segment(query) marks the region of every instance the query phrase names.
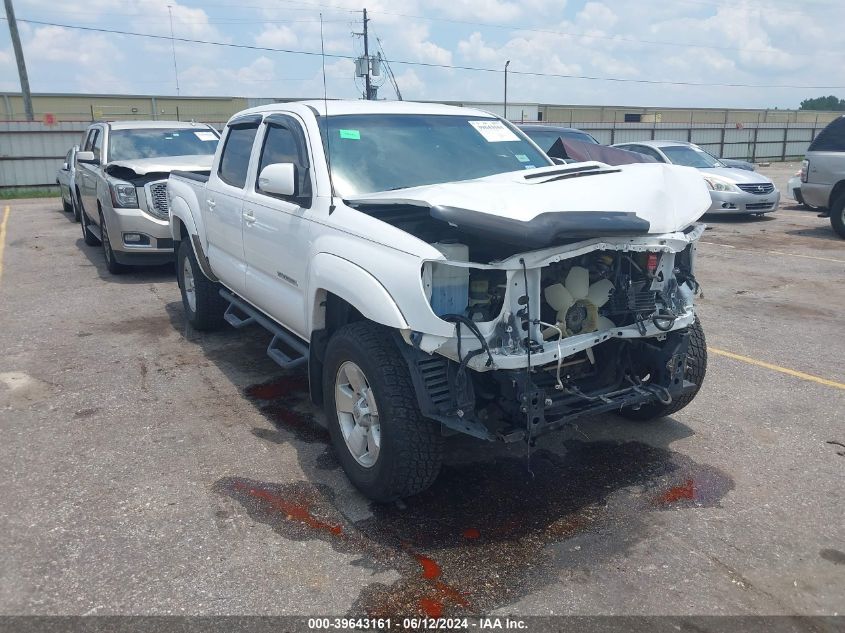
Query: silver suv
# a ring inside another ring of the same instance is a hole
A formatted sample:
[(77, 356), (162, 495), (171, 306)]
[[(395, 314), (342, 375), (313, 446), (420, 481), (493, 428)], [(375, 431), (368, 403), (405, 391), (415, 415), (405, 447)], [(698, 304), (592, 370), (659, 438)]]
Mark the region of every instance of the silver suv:
[(841, 237), (845, 239), (845, 114), (831, 122), (818, 134), (809, 147), (802, 165), (801, 176), (801, 193), (805, 202), (809, 205), (828, 209), (833, 228)]
[(208, 173), (219, 136), (215, 129), (206, 124), (171, 121), (119, 121), (92, 124), (85, 133), (81, 149), (76, 155), (75, 194), (80, 206), (80, 217), (84, 242), (89, 245), (101, 244), (108, 269), (113, 274), (124, 272), (127, 266), (168, 263), (173, 260), (173, 241), (169, 228), (169, 212), (166, 191), (166, 181), (171, 171), (178, 170)]

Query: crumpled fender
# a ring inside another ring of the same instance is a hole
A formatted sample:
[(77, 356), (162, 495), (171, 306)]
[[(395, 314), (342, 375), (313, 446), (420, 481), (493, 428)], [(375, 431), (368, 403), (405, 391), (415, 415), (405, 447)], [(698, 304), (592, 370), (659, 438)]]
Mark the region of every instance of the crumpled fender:
[(346, 301), (369, 320), (392, 328), (405, 329), (409, 327), (406, 320), (394, 299), (377, 279), (355, 263), (340, 257), (326, 253), (319, 253), (313, 257), (310, 266), (310, 278), (308, 288), (308, 305), (313, 306), (310, 317), (309, 330), (313, 330), (315, 325), (320, 319), (314, 317), (324, 308), (317, 303), (322, 300), (321, 290), (330, 292)]

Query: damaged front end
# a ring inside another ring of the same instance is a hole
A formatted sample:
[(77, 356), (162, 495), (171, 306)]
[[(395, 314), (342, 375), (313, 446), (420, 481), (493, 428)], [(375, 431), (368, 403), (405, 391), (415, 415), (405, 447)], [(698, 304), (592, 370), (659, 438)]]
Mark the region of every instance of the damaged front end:
[(699, 288), (694, 273), (696, 243), (705, 226), (696, 223), (681, 231), (657, 235), (592, 239), (514, 255), (503, 260), (486, 263), (471, 262), (472, 249), (457, 241), (431, 243), (445, 258), (424, 262), (420, 283), (434, 315), (455, 326), (451, 337), (410, 330), (402, 332), (405, 344), (399, 346), (409, 363), (422, 413), (451, 429), (489, 440), (530, 440), (578, 418), (616, 410), (634, 410), (657, 403), (667, 405), (698, 387), (685, 379), (690, 335), (688, 329), (695, 321), (693, 298)]

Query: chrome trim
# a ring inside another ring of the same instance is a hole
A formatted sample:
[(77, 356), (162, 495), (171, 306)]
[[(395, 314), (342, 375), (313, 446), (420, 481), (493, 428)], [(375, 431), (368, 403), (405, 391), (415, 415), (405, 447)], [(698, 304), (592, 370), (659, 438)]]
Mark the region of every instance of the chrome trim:
[[(164, 220), (169, 220), (169, 203), (166, 186), (167, 179), (149, 182), (145, 184), (144, 188), (147, 204), (147, 212), (159, 219)], [(152, 191), (155, 187), (156, 191)]]

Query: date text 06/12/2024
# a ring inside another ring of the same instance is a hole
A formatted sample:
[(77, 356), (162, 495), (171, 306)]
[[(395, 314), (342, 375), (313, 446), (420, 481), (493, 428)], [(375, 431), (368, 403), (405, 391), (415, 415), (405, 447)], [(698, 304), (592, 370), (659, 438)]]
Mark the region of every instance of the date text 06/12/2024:
[(308, 628), (314, 630), (390, 630), (394, 628), (398, 629), (421, 630), (466, 630), (470, 628), (475, 628), (481, 630), (525, 630), (527, 626), (523, 620), (507, 618), (493, 617), (467, 618), (428, 618), (408, 617), (401, 620), (396, 620), (389, 618), (308, 618)]

